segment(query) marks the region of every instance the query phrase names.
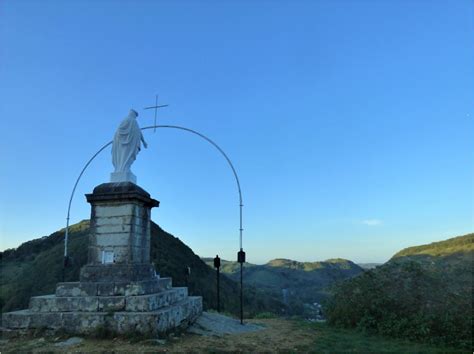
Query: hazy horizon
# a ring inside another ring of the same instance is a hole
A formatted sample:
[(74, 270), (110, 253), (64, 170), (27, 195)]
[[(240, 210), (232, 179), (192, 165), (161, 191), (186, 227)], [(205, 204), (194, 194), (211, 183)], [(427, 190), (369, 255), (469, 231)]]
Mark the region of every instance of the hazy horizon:
[[(267, 258), (262, 260), (262, 258), (257, 258), (255, 254), (247, 258), (247, 262), (254, 264), (261, 265), (265, 264), (272, 260), (277, 259), (289, 259), (300, 262), (318, 262), (325, 261), (330, 259), (339, 258), (347, 259), (357, 264), (366, 264), (373, 263), (382, 264), (386, 262), (397, 252), (401, 250), (406, 247), (404, 247), (395, 251), (389, 258), (382, 260), (365, 260), (356, 258), (354, 259), (343, 257), (336, 255), (322, 259), (306, 259), (292, 258), (284, 255)], [(220, 253), (218, 254), (221, 259), (227, 261), (235, 261), (237, 257), (228, 252)], [(213, 258), (217, 255), (203, 255), (199, 254), (193, 249), (194, 252), (201, 258)], [(52, 231), (50, 234), (34, 237), (24, 242), (26, 242), (43, 237), (48, 236), (53, 233)], [(443, 241), (443, 240), (464, 235), (453, 235), (443, 239), (431, 241), (434, 242)], [(15, 249), (22, 244), (18, 244), (17, 246), (6, 248), (0, 249), (0, 253), (8, 249)], [(171, 231), (164, 229), (167, 232), (171, 234), (176, 237), (180, 237), (173, 234)], [(422, 244), (414, 244), (407, 247), (418, 246)], [(60, 230), (64, 227), (61, 227), (54, 231), (55, 232)], [(181, 239), (186, 245), (186, 240), (182, 238)], [(474, 232), (469, 232), (465, 234), (473, 233)]]

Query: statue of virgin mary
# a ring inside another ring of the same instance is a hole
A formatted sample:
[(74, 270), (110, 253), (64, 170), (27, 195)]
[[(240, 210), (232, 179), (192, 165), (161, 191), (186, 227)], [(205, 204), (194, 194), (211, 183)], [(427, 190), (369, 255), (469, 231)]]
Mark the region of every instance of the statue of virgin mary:
[(147, 148), (147, 144), (144, 139), (142, 132), (137, 123), (136, 118), (138, 114), (135, 110), (131, 109), (127, 117), (119, 125), (114, 136), (112, 148), (112, 162), (115, 170), (111, 175), (111, 182), (131, 182), (136, 183), (136, 176), (132, 173), (130, 168), (141, 148), (141, 142), (145, 148)]

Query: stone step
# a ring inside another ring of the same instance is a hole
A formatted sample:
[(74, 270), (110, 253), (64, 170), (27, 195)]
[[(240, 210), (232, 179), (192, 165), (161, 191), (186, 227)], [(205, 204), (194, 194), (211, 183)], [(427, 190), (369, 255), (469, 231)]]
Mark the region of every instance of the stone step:
[(180, 287), (152, 294), (129, 296), (62, 296), (48, 295), (32, 297), (30, 300), (29, 308), (31, 312), (113, 312), (122, 311), (139, 312), (154, 311), (174, 304), (186, 298), (188, 293), (187, 288)]
[(153, 280), (155, 275), (155, 268), (149, 263), (143, 263), (117, 264), (85, 264), (80, 270), (80, 281), (85, 282), (119, 282), (136, 281)]
[(188, 287), (179, 287), (169, 291), (153, 294), (126, 297), (125, 310), (130, 312), (153, 311), (157, 310), (164, 307), (169, 306), (177, 302), (184, 300), (188, 295)]
[(29, 310), (24, 310), (6, 313), (2, 314), (2, 326), (13, 330), (24, 329), (43, 329), (62, 330), (68, 333), (81, 334), (88, 334), (93, 333), (96, 328), (100, 326), (104, 326), (114, 332), (123, 334), (131, 332), (156, 335), (181, 326), (183, 327), (192, 322), (202, 313), (202, 297), (187, 297), (173, 305), (154, 311), (144, 312), (36, 312)]
[(60, 297), (89, 296), (129, 296), (151, 294), (171, 289), (172, 285), (172, 281), (171, 278), (157, 278), (152, 280), (128, 282), (68, 282), (58, 283), (56, 287), (56, 296)]

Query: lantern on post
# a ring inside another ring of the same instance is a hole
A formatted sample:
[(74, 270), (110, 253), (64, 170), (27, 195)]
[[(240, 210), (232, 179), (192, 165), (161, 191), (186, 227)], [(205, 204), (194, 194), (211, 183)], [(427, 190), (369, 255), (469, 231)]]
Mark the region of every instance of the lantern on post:
[(240, 316), (241, 324), (243, 324), (243, 263), (245, 263), (246, 259), (246, 255), (242, 248), (241, 248), (238, 254), (237, 260), (240, 265)]
[(220, 278), (220, 272), (221, 260), (217, 254), (216, 257), (214, 259), (214, 267), (216, 268), (217, 284), (217, 292), (216, 290), (217, 298), (217, 311), (220, 312), (220, 288), (219, 284)]
[(185, 286), (188, 287), (189, 277), (191, 273), (191, 268), (188, 266), (187, 265), (184, 269), (185, 281)]

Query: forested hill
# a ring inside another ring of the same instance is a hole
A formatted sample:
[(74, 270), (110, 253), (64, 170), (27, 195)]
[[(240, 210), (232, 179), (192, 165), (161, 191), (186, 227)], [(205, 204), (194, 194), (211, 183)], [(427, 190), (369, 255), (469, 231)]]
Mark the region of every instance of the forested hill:
[(471, 254), (474, 250), (474, 232), (466, 235), (452, 238), (443, 241), (431, 243), (426, 245), (417, 246), (406, 248), (393, 255), (392, 260), (402, 257), (419, 256), (446, 257), (454, 255)]
[[(346, 272), (351, 276), (359, 273), (364, 270), (358, 265), (349, 260), (338, 258), (315, 262), (301, 262), (289, 259), (277, 258), (270, 261), (262, 265), (258, 265), (250, 263), (245, 263), (245, 267), (247, 270), (251, 268), (273, 270), (282, 269), (294, 270), (308, 272), (326, 270), (330, 270)], [(221, 260), (221, 272), (230, 274), (238, 272), (240, 268), (240, 264), (235, 261)], [(213, 267), (213, 258), (202, 258), (203, 261), (210, 266)]]
[[(64, 229), (50, 235), (24, 243), (16, 249), (7, 250), (0, 253), (0, 269), (1, 273), (0, 284), (0, 305), (3, 311), (27, 308), (30, 297), (35, 295), (50, 294), (54, 292), (56, 283), (62, 280), (63, 274), (62, 270), (64, 239)], [(162, 277), (172, 277), (174, 286), (184, 286), (188, 283), (190, 294), (195, 295), (203, 295), (204, 308), (216, 308), (216, 280), (215, 273), (187, 246), (177, 238), (161, 229), (158, 225), (152, 222), (151, 235), (151, 257), (157, 271)], [(87, 250), (89, 231), (89, 221), (85, 220), (70, 227), (69, 253), (73, 260), (64, 275), (65, 281), (78, 281), (80, 267), (87, 262)], [(244, 307), (246, 315), (253, 315), (260, 312), (279, 312), (283, 306), (275, 297), (259, 292), (254, 288), (247, 286), (245, 290)], [(235, 314), (239, 314), (238, 284), (230, 279), (222, 278), (220, 283), (221, 289), (221, 309)], [(185, 267), (191, 267), (191, 275), (185, 280)]]
[(330, 259), (324, 261), (312, 262), (300, 262), (288, 259), (283, 259), (279, 258), (269, 261), (266, 265), (267, 267), (271, 267), (291, 269), (306, 271), (308, 272), (313, 271), (325, 269), (330, 269), (342, 271), (348, 271), (352, 275), (358, 274), (362, 271), (361, 267), (349, 260), (344, 259), (340, 258)]
[(347, 327), (354, 327), (366, 331), (388, 336), (453, 345), (472, 350), (473, 326), (473, 300), (474, 260), (474, 235), (473, 233), (425, 245), (407, 248), (395, 254), (390, 261), (341, 284), (335, 289), (328, 305), (326, 313), (331, 324)]
[[(305, 304), (311, 304), (324, 301), (328, 295), (328, 288), (336, 283), (353, 277), (365, 271), (353, 262), (343, 259), (331, 259), (320, 262), (302, 262), (286, 259), (274, 259), (263, 265), (258, 265), (245, 263), (243, 275), (246, 282), (270, 294), (274, 294), (282, 299), (286, 303), (291, 314), (296, 314), (300, 315), (305, 313)], [(229, 261), (221, 260), (221, 271), (226, 274), (232, 279), (238, 281), (240, 272), (240, 264), (234, 261)], [(209, 267), (213, 267), (213, 258), (203, 258)]]

